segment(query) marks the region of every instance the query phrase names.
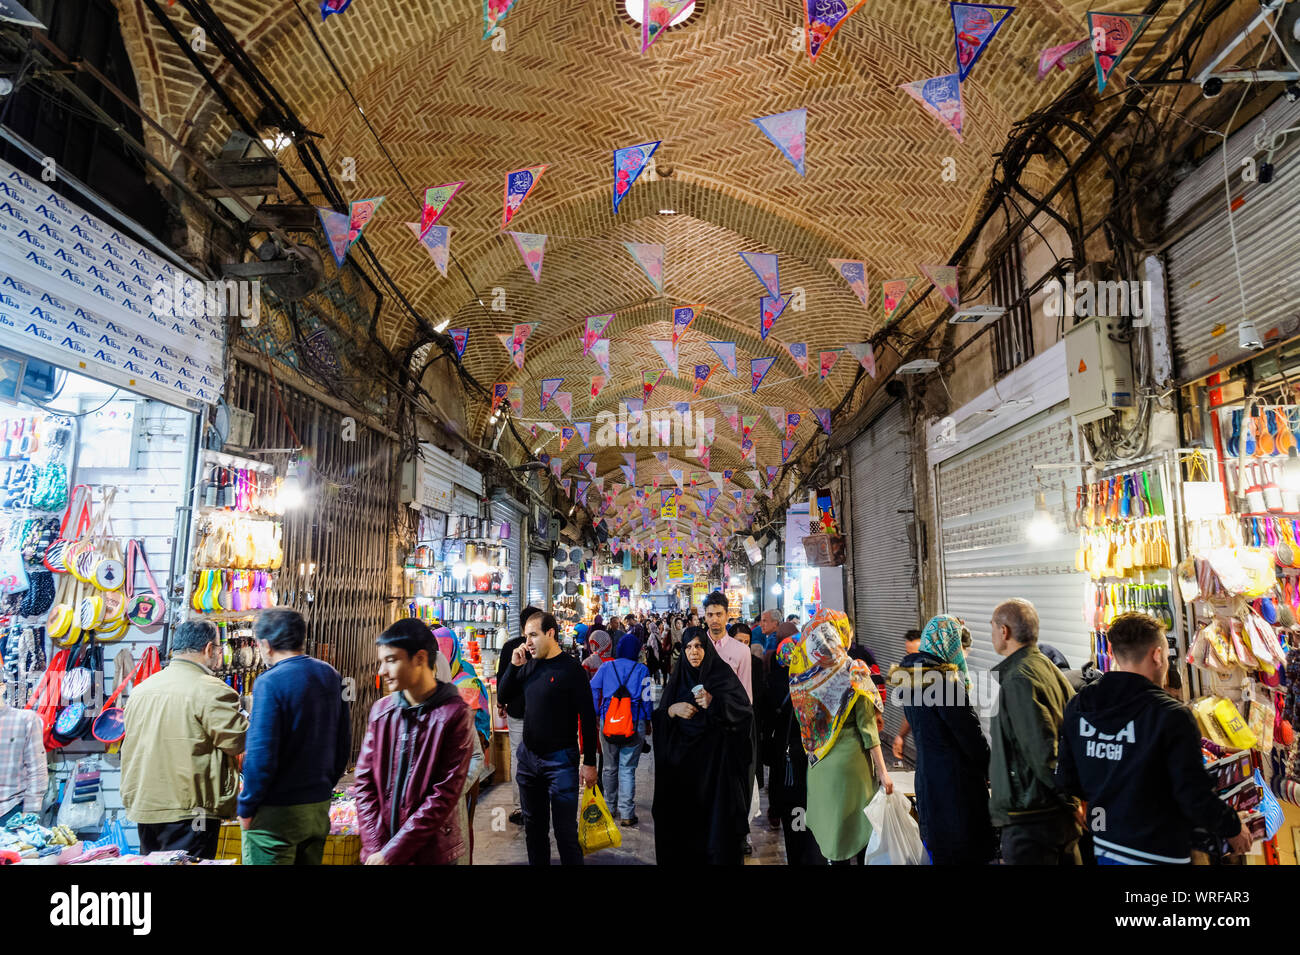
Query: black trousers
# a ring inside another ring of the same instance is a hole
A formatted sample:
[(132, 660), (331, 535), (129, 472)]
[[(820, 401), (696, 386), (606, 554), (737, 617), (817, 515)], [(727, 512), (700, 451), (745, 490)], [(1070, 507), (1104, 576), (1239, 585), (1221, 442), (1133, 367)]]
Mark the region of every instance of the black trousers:
[(1053, 813), (1028, 821), (1017, 821), (1001, 829), (1001, 848), (1003, 865), (1081, 865), (1081, 859), (1078, 845), (1080, 834), (1078, 825), (1071, 814)]
[(208, 818), (199, 822), (188, 820), (165, 823), (138, 823), (141, 855), (157, 851), (171, 851), (182, 850), (201, 859), (214, 859), (217, 852), (221, 822), (214, 818)]

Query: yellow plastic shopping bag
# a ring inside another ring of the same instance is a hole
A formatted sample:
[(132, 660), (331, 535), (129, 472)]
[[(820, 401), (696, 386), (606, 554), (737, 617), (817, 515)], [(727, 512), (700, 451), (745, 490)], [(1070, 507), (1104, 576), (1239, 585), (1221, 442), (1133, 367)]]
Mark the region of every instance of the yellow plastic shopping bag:
[(608, 809), (598, 786), (584, 790), (580, 806), (579, 823), (579, 840), (585, 856), (604, 848), (621, 846), (622, 838), (621, 833)]

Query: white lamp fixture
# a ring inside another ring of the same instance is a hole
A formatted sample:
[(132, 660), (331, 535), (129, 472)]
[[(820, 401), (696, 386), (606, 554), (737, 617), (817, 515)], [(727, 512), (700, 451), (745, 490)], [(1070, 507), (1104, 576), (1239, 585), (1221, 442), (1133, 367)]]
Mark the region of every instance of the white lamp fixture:
[(1026, 529), (1026, 538), (1033, 543), (1049, 543), (1058, 536), (1059, 531), (1056, 524), (1046, 506), (1044, 494), (1040, 492), (1035, 494), (1035, 504), (1034, 515)]
[(939, 362), (933, 359), (916, 359), (899, 366), (895, 372), (900, 375), (918, 375), (931, 373), (939, 368)]
[(449, 325), (450, 321), (449, 319), (444, 319), (434, 328), (435, 332), (440, 333), (445, 332)]
[(772, 595), (779, 595), (782, 593), (782, 589), (781, 584), (777, 583), (772, 585), (771, 590)]
[(295, 457), (289, 464), (286, 477), (279, 490), (279, 504), (282, 509), (291, 509), (299, 507), (303, 504), (304, 497), (298, 471), (298, 461)]
[(951, 324), (963, 324), (977, 328), (991, 323), (1002, 317), (1006, 311), (1004, 307), (992, 305), (976, 305), (960, 308), (947, 320)]
[(1262, 350), (1264, 345), (1253, 322), (1243, 319), (1238, 325), (1238, 332), (1239, 348), (1253, 350)]

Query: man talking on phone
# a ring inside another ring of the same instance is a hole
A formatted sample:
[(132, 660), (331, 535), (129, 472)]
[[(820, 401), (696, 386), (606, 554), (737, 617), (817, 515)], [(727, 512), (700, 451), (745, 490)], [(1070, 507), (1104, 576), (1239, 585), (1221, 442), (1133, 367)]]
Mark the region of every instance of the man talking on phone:
[[(523, 739), (516, 752), (517, 776), (529, 863), (540, 867), (551, 864), (549, 823), (553, 821), (560, 860), (563, 865), (583, 865), (583, 856), (578, 837), (579, 778), (583, 787), (597, 784), (596, 757), (597, 747), (596, 720), (590, 685), (581, 664), (562, 652), (555, 617), (539, 610), (525, 619), (524, 642), (513, 650), (510, 663), (498, 682), (498, 701), (508, 708), (515, 699), (524, 698), (526, 715)], [(580, 731), (582, 738), (581, 768), (577, 742)]]

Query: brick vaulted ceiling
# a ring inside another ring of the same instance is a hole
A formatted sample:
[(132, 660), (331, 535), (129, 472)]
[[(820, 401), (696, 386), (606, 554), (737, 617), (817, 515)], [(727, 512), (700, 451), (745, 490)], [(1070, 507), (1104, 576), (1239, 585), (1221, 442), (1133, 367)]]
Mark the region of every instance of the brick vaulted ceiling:
[[(212, 7), (307, 127), (321, 134), (319, 145), (337, 179), (344, 156), (356, 159), (357, 181), (341, 184), (349, 199), (387, 196), (366, 236), (400, 288), (424, 317), (471, 329), (465, 366), (480, 382), (511, 381), (524, 385), (524, 426), (540, 418), (563, 424), (558, 407), (537, 413), (540, 378), (563, 375), (577, 418), (588, 418), (640, 393), (640, 372), (664, 367), (649, 341), (671, 337), (672, 306), (708, 305), (680, 346), (681, 379), (663, 378), (647, 407), (691, 399), (691, 368), (697, 362), (716, 362), (707, 339), (737, 340), (741, 378), (717, 370), (694, 408), (717, 418), (712, 468), (741, 468), (738, 439), (714, 403), (736, 403), (760, 420), (755, 432), (758, 466), (780, 463), (780, 438), (764, 406), (801, 411), (800, 446), (818, 430), (809, 408), (836, 406), (860, 367), (845, 354), (825, 383), (816, 376), (816, 352), (864, 340), (881, 327), (880, 280), (918, 274), (917, 264), (946, 262), (976, 216), (997, 152), (1015, 120), (1053, 100), (1090, 62), (1036, 81), (1038, 51), (1085, 35), (1086, 0), (1025, 0), (1013, 13), (963, 86), (966, 112), (964, 145), (897, 87), (955, 70), (952, 20), (944, 0), (871, 0), (847, 21), (814, 63), (802, 48), (802, 6), (793, 0), (702, 0), (689, 22), (667, 31), (646, 54), (620, 0), (519, 0), (505, 21), (506, 50), (483, 39), (482, 0), (354, 0), (348, 10), (321, 23), (316, 3), (299, 2), (411, 188), (467, 180), (440, 222), (453, 227), (451, 250), (470, 282), (454, 267), (443, 277), (403, 223), (419, 219), (418, 198), (403, 185), (314, 42), (293, 0), (212, 0)], [(144, 107), (199, 155), (214, 156), (232, 125), (193, 67), (140, 2), (117, 0)], [(504, 173), (542, 162), (551, 165), (510, 228), (549, 235), (540, 284), (534, 282), (500, 226)], [(782, 289), (804, 288), (807, 309), (782, 316), (766, 343), (758, 337), (759, 283), (736, 253), (779, 252)], [(612, 149), (662, 139), (657, 166), (672, 175), (638, 181), (616, 216), (611, 211)], [(749, 120), (802, 106), (808, 109), (807, 174), (803, 178)], [(580, 355), (584, 315), (616, 312), (611, 329), (612, 381), (595, 404), (587, 402), (595, 361)], [(664, 293), (657, 293), (622, 246), (624, 240), (666, 245)], [(380, 318), (380, 337), (395, 350), (411, 343), (416, 325), (389, 295)], [(523, 373), (516, 372), (495, 336), (519, 322), (537, 322)], [(826, 259), (865, 259), (873, 299), (865, 309)], [(241, 81), (210, 44), (202, 57), (250, 116), (259, 111)], [(759, 394), (748, 394), (748, 358), (779, 356)], [(943, 300), (934, 293), (905, 322), (911, 332), (933, 321)], [(805, 341), (814, 367), (803, 377), (782, 346)], [(1130, 56), (1143, 54), (1177, 11), (1158, 16)], [(195, 25), (179, 5), (163, 8), (187, 38)], [(599, 473), (618, 475), (619, 448), (600, 452)], [(472, 433), (486, 432), (486, 404), (466, 409)], [(300, 183), (311, 186), (290, 147), (279, 156)], [(1095, 4), (1113, 12), (1141, 12), (1138, 0)], [(663, 472), (646, 452), (639, 479)], [(505, 290), (506, 311), (490, 312), (494, 289)], [(955, 159), (956, 181), (943, 180), (944, 157)], [(672, 466), (699, 469), (679, 448)], [(895, 353), (877, 350), (883, 376)], [(575, 438), (565, 458), (584, 450)]]

